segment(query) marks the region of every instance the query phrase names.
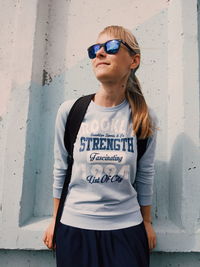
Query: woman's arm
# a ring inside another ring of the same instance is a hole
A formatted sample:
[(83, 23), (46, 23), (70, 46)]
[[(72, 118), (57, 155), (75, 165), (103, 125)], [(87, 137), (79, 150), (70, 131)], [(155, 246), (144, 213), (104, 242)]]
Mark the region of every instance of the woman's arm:
[[(149, 246), (149, 250), (155, 248), (156, 244), (156, 235), (152, 225), (151, 209), (153, 194), (153, 184), (155, 171), (154, 168), (155, 155), (156, 145), (157, 133), (157, 129), (156, 129), (153, 134), (150, 138), (148, 138), (146, 150), (144, 154), (139, 161), (137, 166), (137, 170), (136, 174), (135, 183), (137, 194), (138, 202), (140, 206), (141, 212), (143, 219), (144, 225), (147, 233)], [(157, 127), (158, 121), (158, 120), (154, 112), (152, 114), (152, 109), (151, 112), (154, 126)]]
[[(137, 196), (139, 205), (142, 206), (148, 206), (152, 205), (153, 191), (153, 184), (155, 171), (154, 167), (155, 155), (156, 147), (157, 133), (157, 129), (155, 129), (153, 135), (148, 138), (145, 152), (138, 162), (137, 167), (136, 175), (135, 179), (134, 186), (137, 192)], [(151, 110), (150, 114), (151, 114), (152, 121), (155, 128), (157, 128), (158, 120), (154, 112)]]
[(147, 235), (149, 248), (151, 251), (156, 245), (156, 235), (151, 223), (152, 222), (151, 213), (151, 209), (153, 193), (154, 168), (154, 161), (156, 142), (156, 134), (149, 140), (146, 151), (140, 160), (138, 164), (138, 167), (136, 175), (136, 188), (138, 200), (138, 202), (140, 206), (141, 212), (143, 219), (144, 224)]
[(150, 205), (148, 206), (140, 206), (142, 215), (143, 216), (143, 220), (145, 228), (147, 234), (148, 240), (149, 249), (151, 250), (156, 247), (156, 234), (152, 226), (151, 210), (151, 206)]
[(140, 206), (141, 210), (141, 212), (144, 222), (151, 223), (152, 223), (151, 212), (151, 205), (147, 205), (149, 206)]
[(45, 231), (43, 235), (43, 241), (45, 244), (49, 249), (53, 249), (53, 237), (55, 225), (56, 220), (56, 216), (60, 200), (61, 199), (55, 198), (53, 198), (53, 213), (51, 221), (49, 225)]
[(54, 153), (54, 163), (53, 174), (54, 178), (53, 187), (53, 213), (51, 221), (44, 233), (43, 236), (43, 241), (48, 248), (50, 249), (54, 248), (52, 243), (53, 239), (53, 235), (55, 226), (56, 218), (57, 213), (64, 181), (66, 174), (67, 166), (68, 168), (67, 161), (67, 152), (65, 148), (64, 141), (64, 136), (65, 126), (67, 118), (68, 112), (69, 111), (71, 106), (71, 102), (67, 102), (63, 103), (59, 108), (57, 114), (55, 125), (55, 130)]
[(55, 198), (53, 198), (53, 219), (56, 219), (57, 212), (60, 200), (61, 199)]

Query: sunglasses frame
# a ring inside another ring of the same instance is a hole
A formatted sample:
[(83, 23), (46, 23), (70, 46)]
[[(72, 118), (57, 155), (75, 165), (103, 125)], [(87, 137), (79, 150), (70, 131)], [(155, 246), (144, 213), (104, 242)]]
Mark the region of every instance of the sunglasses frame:
[[(125, 42), (121, 39), (112, 39), (110, 40), (109, 40), (104, 43), (98, 43), (91, 46), (87, 49), (89, 58), (92, 59), (94, 59), (96, 56), (96, 53), (94, 53), (95, 56), (93, 57), (90, 56), (90, 52), (89, 52), (94, 46), (99, 45), (99, 47), (98, 52), (101, 48), (102, 47), (103, 47), (105, 52), (108, 54), (114, 54), (118, 53), (118, 52), (120, 48), (121, 43), (125, 46), (132, 52), (136, 54), (136, 52)], [(117, 41), (119, 42), (119, 46), (118, 50), (114, 53), (109, 53), (107, 50), (106, 52), (106, 47), (107, 43), (111, 42), (113, 41)]]

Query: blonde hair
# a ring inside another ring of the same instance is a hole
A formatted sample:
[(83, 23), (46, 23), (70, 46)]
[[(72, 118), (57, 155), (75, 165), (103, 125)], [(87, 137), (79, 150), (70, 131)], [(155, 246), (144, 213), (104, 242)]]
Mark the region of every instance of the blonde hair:
[[(143, 139), (148, 137), (153, 134), (153, 123), (150, 117), (148, 107), (147, 105), (141, 89), (140, 83), (138, 79), (135, 74), (136, 70), (139, 68), (139, 64), (136, 69), (132, 69), (127, 82), (126, 89), (126, 97), (129, 102), (132, 111), (133, 129), (134, 134), (139, 132), (139, 139)], [(141, 55), (140, 48), (136, 39), (134, 35), (127, 29), (121, 26), (112, 25), (103, 29), (99, 34), (99, 36), (104, 33), (112, 36), (115, 38), (121, 39), (127, 43), (136, 53), (129, 51), (130, 55), (136, 54), (134, 53)]]

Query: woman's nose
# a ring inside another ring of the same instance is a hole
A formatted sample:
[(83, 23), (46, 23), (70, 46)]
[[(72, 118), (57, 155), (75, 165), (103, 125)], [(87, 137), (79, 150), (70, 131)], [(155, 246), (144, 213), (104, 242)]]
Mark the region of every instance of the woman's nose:
[(96, 53), (96, 57), (101, 57), (106, 55), (106, 53), (104, 49), (104, 47), (101, 47)]

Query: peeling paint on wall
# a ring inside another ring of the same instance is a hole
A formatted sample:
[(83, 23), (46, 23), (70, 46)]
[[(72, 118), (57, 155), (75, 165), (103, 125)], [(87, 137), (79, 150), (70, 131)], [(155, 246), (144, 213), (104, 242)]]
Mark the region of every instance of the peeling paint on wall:
[(45, 86), (43, 85), (48, 85), (52, 82), (52, 78), (50, 74), (51, 73), (48, 73), (44, 68), (43, 73), (43, 78), (42, 85)]

